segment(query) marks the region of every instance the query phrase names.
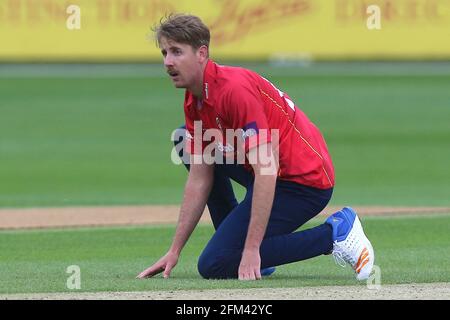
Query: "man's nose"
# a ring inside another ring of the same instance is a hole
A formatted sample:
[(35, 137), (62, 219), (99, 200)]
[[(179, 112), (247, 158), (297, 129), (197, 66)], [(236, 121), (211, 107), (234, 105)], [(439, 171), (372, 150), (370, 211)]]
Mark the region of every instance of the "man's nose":
[(166, 67), (173, 66), (173, 60), (171, 56), (172, 55), (167, 54), (164, 58), (164, 64)]

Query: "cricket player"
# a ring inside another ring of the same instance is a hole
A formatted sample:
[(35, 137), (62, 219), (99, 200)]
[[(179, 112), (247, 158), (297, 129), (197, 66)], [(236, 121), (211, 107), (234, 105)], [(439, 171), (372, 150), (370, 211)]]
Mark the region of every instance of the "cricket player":
[[(275, 266), (291, 263), (331, 253), (339, 264), (350, 264), (359, 280), (368, 279), (374, 264), (374, 249), (364, 233), (359, 218), (352, 208), (346, 207), (328, 217), (324, 223), (308, 230), (295, 231), (322, 211), (330, 200), (335, 182), (334, 168), (323, 136), (318, 129), (287, 95), (268, 80), (247, 69), (220, 65), (209, 59), (210, 30), (198, 17), (190, 15), (171, 15), (159, 24), (155, 30), (157, 42), (163, 55), (165, 68), (175, 87), (185, 89), (184, 111), (186, 125), (179, 129), (184, 133), (176, 142), (179, 153), (189, 171), (175, 235), (167, 253), (158, 261), (138, 275), (138, 279), (151, 277), (161, 272), (166, 279), (177, 263), (181, 252), (207, 205), (216, 231), (198, 259), (198, 270), (201, 276), (207, 279), (237, 278), (241, 280), (256, 280), (273, 272)], [(245, 198), (239, 204), (235, 197), (230, 178), (247, 188)]]

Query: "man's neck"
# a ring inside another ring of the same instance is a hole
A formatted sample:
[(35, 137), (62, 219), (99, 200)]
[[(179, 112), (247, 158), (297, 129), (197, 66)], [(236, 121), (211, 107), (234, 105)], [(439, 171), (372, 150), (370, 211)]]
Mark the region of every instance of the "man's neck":
[(188, 89), (188, 90), (193, 96), (197, 98), (197, 100), (203, 100), (203, 81), (201, 85), (202, 86), (196, 88)]

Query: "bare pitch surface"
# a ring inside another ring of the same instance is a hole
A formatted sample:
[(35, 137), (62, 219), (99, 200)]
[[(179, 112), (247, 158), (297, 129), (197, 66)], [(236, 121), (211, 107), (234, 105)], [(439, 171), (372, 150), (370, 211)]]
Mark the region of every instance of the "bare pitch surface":
[[(51, 208), (2, 209), (0, 209), (0, 229), (19, 229), (71, 227), (111, 226), (128, 225), (163, 224), (176, 223), (178, 218), (179, 206), (171, 205), (150, 205), (146, 206), (115, 206), (81, 207)], [(389, 216), (450, 214), (450, 207), (399, 207), (377, 206), (354, 206), (360, 216)], [(325, 216), (333, 213), (341, 208), (337, 206), (327, 206), (320, 215)], [(211, 222), (207, 210), (202, 217), (202, 222)]]
[(379, 299), (388, 300), (394, 299), (411, 300), (421, 300), (450, 299), (450, 283), (440, 283), (424, 284), (410, 283), (412, 284), (388, 285), (381, 286), (379, 289), (369, 289), (365, 286), (337, 286), (294, 288), (274, 288), (207, 290), (152, 291), (140, 292), (109, 292), (87, 293), (52, 293), (30, 294), (0, 295), (0, 300), (86, 300), (84, 299), (93, 300), (320, 300), (363, 300), (368, 299), (375, 300)]

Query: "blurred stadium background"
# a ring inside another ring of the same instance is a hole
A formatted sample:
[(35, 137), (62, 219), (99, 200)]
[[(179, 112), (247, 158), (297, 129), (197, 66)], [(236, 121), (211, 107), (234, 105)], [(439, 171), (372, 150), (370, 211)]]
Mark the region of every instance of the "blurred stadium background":
[[(290, 95), (321, 129), (327, 140), (336, 167), (337, 183), (333, 204), (427, 206), (448, 206), (450, 202), (450, 147), (450, 0), (229, 0), (188, 1), (183, 0), (0, 0), (0, 188), (0, 207), (145, 204), (180, 204), (185, 176), (184, 169), (171, 163), (171, 131), (183, 123), (182, 103), (183, 91), (174, 89), (165, 74), (159, 51), (151, 37), (151, 27), (170, 12), (185, 12), (199, 15), (212, 30), (211, 55), (219, 63), (245, 66), (261, 73)], [(369, 29), (376, 16), (366, 10), (370, 4), (380, 8), (381, 29)]]

